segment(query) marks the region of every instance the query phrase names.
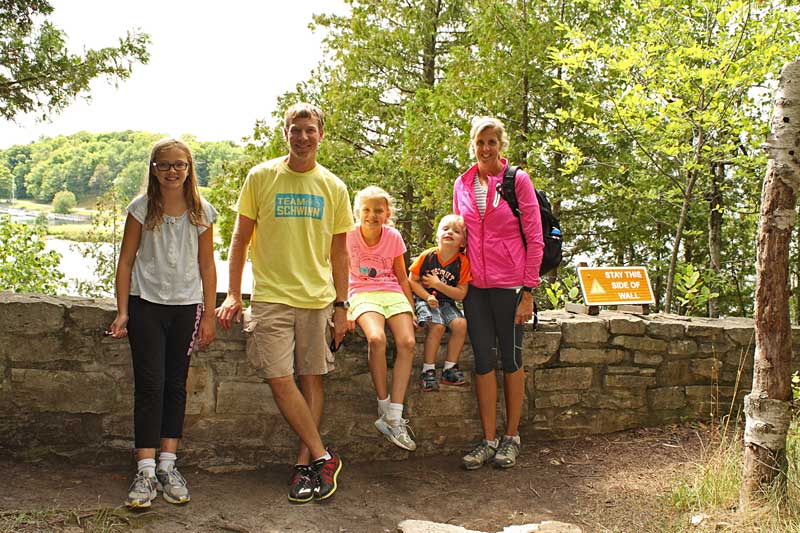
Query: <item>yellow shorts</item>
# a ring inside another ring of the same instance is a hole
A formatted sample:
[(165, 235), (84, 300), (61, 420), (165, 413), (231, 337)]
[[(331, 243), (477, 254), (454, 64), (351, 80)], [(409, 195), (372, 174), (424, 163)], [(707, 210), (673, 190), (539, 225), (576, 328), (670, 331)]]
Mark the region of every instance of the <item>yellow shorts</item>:
[(403, 293), (388, 291), (371, 291), (359, 293), (350, 300), (350, 308), (348, 311), (348, 320), (355, 320), (362, 314), (366, 312), (375, 312), (380, 314), (386, 318), (405, 312), (413, 314), (413, 310), (407, 298)]
[(323, 375), (333, 370), (334, 357), (330, 350), (333, 308), (332, 304), (322, 309), (310, 309), (296, 308), (283, 304), (264, 302), (252, 302), (251, 308), (245, 311), (244, 322), (244, 329), (247, 339), (246, 350), (249, 362), (266, 378), (274, 378), (292, 375)]

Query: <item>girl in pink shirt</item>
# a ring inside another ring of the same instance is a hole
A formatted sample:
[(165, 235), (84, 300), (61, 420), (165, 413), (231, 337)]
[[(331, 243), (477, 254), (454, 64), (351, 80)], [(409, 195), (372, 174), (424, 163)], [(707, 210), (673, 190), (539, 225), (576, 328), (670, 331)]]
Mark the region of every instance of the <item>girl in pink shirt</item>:
[[(376, 428), (398, 447), (411, 451), (417, 448), (409, 433), (408, 421), (402, 417), (404, 398), (410, 377), (415, 346), (413, 300), (403, 255), (406, 250), (402, 237), (391, 221), (393, 200), (387, 192), (377, 186), (370, 186), (357, 193), (354, 202), (355, 229), (347, 233), (347, 245), (350, 259), (348, 320), (351, 331), (357, 323), (368, 340), (368, 362), (377, 396), (379, 417), (375, 422)], [(387, 322), (395, 340), (396, 354), (390, 397), (387, 384), (388, 378), (385, 326)]]

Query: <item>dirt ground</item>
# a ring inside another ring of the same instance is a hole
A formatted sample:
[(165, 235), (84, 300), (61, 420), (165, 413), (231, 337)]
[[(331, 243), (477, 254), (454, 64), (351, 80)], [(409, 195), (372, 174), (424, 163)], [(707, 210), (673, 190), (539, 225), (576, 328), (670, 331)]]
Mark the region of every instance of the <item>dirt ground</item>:
[(586, 532), (648, 532), (681, 531), (684, 518), (668, 503), (666, 495), (679, 476), (686, 475), (702, 457), (712, 433), (709, 428), (696, 425), (637, 430), (558, 442), (534, 442), (523, 435), (523, 454), (516, 468), (502, 471), (488, 467), (469, 472), (461, 469), (459, 456), (358, 463), (357, 458), (345, 457), (336, 497), (327, 504), (290, 505), (286, 499), (289, 465), (280, 465), (256, 471), (215, 474), (183, 467), (192, 493), (192, 502), (182, 507), (173, 506), (158, 498), (149, 511), (132, 512), (120, 507), (126, 494), (131, 472), (103, 467), (72, 465), (65, 461), (30, 464), (13, 463), (0, 453), (0, 531), (135, 531), (332, 532), (394, 532), (403, 519), (430, 520), (493, 533), (510, 525), (554, 520), (577, 524)]

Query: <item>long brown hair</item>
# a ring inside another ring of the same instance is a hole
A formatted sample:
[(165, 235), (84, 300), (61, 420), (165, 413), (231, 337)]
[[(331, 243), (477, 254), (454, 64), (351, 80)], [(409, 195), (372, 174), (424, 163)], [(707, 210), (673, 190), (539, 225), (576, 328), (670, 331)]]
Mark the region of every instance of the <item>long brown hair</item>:
[(145, 229), (153, 231), (160, 227), (163, 220), (163, 201), (158, 180), (155, 174), (154, 163), (161, 152), (171, 148), (177, 148), (185, 153), (189, 166), (186, 179), (183, 185), (183, 194), (187, 205), (188, 215), (190, 223), (196, 226), (210, 226), (203, 221), (204, 215), (199, 192), (192, 153), (187, 144), (181, 140), (172, 138), (165, 138), (156, 142), (152, 148), (148, 166), (147, 203), (147, 214), (145, 220)]

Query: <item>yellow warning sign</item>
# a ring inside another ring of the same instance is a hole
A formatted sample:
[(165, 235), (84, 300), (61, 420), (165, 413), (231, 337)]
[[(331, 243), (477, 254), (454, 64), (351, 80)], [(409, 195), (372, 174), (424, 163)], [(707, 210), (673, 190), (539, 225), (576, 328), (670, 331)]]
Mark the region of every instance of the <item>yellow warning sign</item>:
[(585, 304), (590, 305), (654, 304), (655, 300), (646, 269), (638, 267), (578, 267), (578, 274)]

